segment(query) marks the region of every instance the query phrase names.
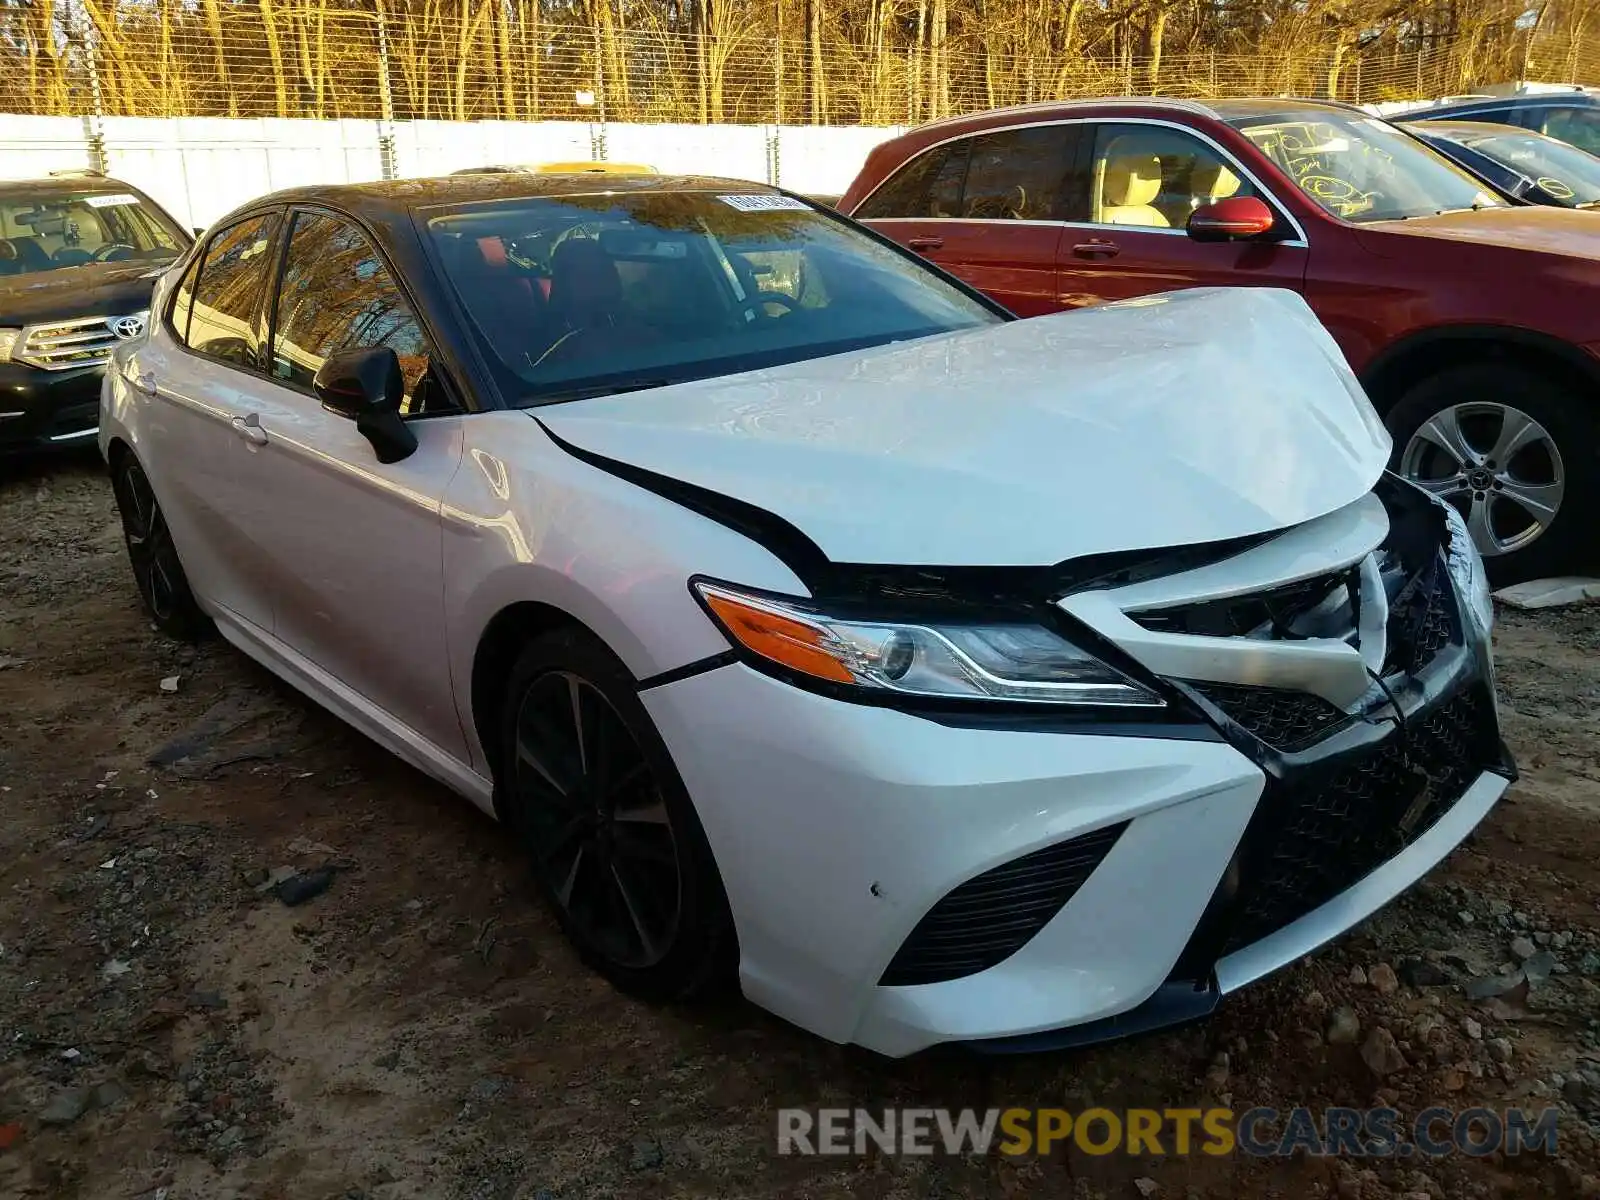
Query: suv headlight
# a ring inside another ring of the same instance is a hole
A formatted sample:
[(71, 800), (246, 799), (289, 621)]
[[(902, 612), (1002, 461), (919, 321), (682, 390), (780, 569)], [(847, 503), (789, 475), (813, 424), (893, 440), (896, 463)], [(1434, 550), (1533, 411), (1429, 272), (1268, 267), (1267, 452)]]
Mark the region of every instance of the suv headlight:
[(1490, 587), (1483, 564), (1465, 520), (1455, 506), (1447, 502), (1439, 501), (1445, 513), (1449, 535), (1447, 550), (1448, 569), (1469, 614), (1479, 630), (1486, 635), (1491, 631), (1494, 617)]
[(1165, 702), (1155, 693), (1042, 626), (1028, 623), (874, 621), (833, 617), (803, 602), (750, 593), (723, 584), (695, 579), (693, 589), (731, 640), (757, 658), (816, 680), (877, 693), (938, 700), (964, 700), (1130, 707), (1161, 707)]
[(12, 352), (23, 331), (19, 328), (0, 328), (0, 362), (7, 362), (11, 361)]

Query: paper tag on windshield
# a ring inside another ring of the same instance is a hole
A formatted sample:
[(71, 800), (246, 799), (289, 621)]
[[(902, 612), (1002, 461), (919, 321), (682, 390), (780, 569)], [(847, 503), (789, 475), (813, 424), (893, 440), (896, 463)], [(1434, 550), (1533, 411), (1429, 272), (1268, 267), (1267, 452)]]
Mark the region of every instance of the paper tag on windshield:
[(769, 194), (731, 194), (718, 196), (719, 200), (731, 207), (743, 212), (790, 210), (809, 211), (809, 206), (804, 202), (788, 196)]
[(95, 209), (108, 207), (137, 205), (139, 201), (137, 197), (131, 194), (111, 194), (109, 195), (92, 195), (83, 198), (85, 203)]

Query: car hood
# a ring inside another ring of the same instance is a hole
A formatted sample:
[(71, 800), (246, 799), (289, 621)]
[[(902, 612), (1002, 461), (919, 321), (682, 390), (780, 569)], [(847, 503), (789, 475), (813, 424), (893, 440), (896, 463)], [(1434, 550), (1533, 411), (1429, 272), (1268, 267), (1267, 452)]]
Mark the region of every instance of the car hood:
[(135, 312), (148, 307), (155, 280), (170, 266), (170, 262), (142, 262), (135, 264), (118, 262), (75, 266), (11, 276), (0, 275), (0, 326), (17, 326), (81, 316), (120, 315)]
[(1256, 534), (1306, 521), (1354, 501), (1370, 489), (1388, 461), (1389, 438), (1335, 345), (1296, 293), (1264, 289), (1205, 289), (1152, 297), (636, 393), (545, 406), (531, 414), (559, 439), (582, 452), (712, 490), (780, 516), (806, 534), (834, 562), (950, 566), (1048, 565), (1089, 554), (1184, 545)]
[(1357, 229), (1364, 245), (1374, 253), (1387, 254), (1382, 238), (1373, 235), (1386, 234), (1451, 240), (1588, 259), (1600, 259), (1600, 212), (1530, 205), (1474, 211), (1453, 212), (1434, 216), (1372, 223)]

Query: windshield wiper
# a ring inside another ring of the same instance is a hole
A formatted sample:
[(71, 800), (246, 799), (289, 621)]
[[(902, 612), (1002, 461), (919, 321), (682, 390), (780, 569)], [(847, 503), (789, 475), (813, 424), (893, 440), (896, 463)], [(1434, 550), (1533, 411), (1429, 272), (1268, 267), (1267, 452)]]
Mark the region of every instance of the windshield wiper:
[(540, 404), (579, 400), (620, 394), (663, 387), (679, 381), (663, 377), (646, 378), (638, 377), (611, 382), (579, 386), (534, 394), (528, 398), (531, 403)]

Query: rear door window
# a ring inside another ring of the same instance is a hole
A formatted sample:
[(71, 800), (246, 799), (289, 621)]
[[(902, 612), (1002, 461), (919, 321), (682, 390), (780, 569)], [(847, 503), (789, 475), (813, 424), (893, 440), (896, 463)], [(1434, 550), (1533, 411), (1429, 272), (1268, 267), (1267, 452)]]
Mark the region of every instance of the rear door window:
[[(272, 213), (245, 219), (218, 232), (208, 243), (200, 267), (184, 337), (191, 351), (251, 369), (262, 369), (258, 315), (273, 260), (272, 250), (280, 214)], [(179, 304), (186, 302), (180, 287)]]
[(922, 152), (889, 177), (853, 214), (858, 219), (924, 219), (959, 216), (969, 141), (960, 140)]
[(1073, 206), (1071, 181), (1077, 126), (1048, 125), (994, 131), (972, 138), (962, 194), (962, 216), (971, 219), (996, 220), (1060, 220)]

